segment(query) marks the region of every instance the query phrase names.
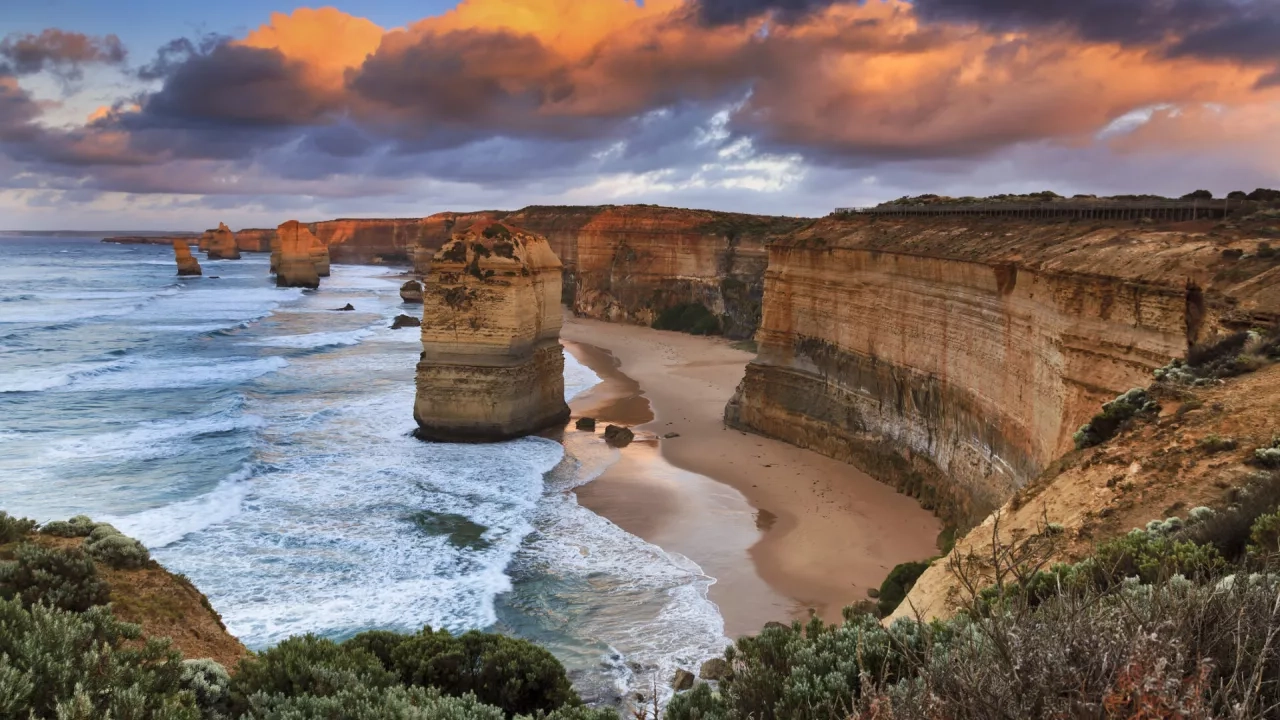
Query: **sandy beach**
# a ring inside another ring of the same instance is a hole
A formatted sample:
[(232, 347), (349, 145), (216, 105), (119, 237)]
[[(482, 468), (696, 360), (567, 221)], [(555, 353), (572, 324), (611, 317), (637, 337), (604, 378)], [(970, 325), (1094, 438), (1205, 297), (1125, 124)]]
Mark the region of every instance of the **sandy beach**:
[(570, 404), (575, 417), (596, 417), (599, 433), (607, 422), (635, 426), (638, 438), (599, 478), (578, 489), (579, 502), (647, 541), (690, 558), (718, 580), (709, 593), (724, 615), (728, 636), (756, 633), (765, 621), (807, 617), (811, 608), (829, 621), (838, 621), (842, 606), (867, 599), (867, 588), (877, 587), (894, 564), (935, 555), (940, 523), (911, 500), (848, 465), (784, 443), (724, 427), (723, 410), (753, 355), (723, 340), (569, 317), (561, 334), (567, 350), (602, 377), (602, 383)]

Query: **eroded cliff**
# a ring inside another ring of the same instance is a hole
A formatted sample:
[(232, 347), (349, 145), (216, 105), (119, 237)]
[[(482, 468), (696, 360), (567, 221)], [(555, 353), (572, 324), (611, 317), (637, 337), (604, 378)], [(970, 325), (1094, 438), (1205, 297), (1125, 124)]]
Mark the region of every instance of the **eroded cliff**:
[(202, 275), (202, 271), (197, 259), (191, 254), (189, 241), (181, 239), (176, 239), (171, 242), (175, 253), (178, 276), (198, 276)]
[[(207, 258), (211, 260), (224, 259), (237, 259), (241, 258), (235, 235), (225, 224), (220, 224), (216, 230), (208, 231), (207, 250)], [(202, 246), (207, 242), (202, 235), (201, 242)]]
[(562, 318), (559, 301), (562, 266), (545, 239), (500, 222), (482, 222), (457, 233), (435, 256), (423, 290), (422, 353), (416, 376), (417, 393), (414, 411), (419, 439), (454, 442), (496, 441), (526, 435), (568, 421), (569, 410), (564, 398), (563, 351), (558, 339)]
[(319, 288), (319, 276), (315, 262), (316, 247), (319, 242), (306, 226), (296, 221), (288, 221), (279, 226), (278, 233), (280, 248), (279, 255), (276, 261), (276, 283), (278, 287), (294, 287)]
[(410, 264), (424, 227), (424, 218), (392, 218), (388, 219), (340, 219), (309, 223), (309, 229), (329, 250), (331, 262), (353, 264)]
[(240, 229), (235, 232), (237, 246), (241, 252), (271, 252), (272, 244), (277, 235), (277, 228), (264, 229), (258, 228)]
[(569, 207), (532, 206), (509, 215), (506, 220), (544, 236), (565, 265), (563, 302), (580, 316), (650, 325), (663, 310), (686, 303), (700, 303), (720, 318), (726, 336), (733, 338), (749, 338), (759, 324), (767, 241), (801, 226), (803, 220), (696, 210), (635, 205), (627, 206)]
[(729, 424), (779, 438), (855, 464), (881, 480), (901, 487), (951, 523), (967, 527), (980, 520), (1071, 446), (1071, 434), (1104, 402), (1135, 385), (1145, 385), (1151, 371), (1184, 354), (1188, 346), (1231, 326), (1276, 312), (1278, 270), (1249, 228), (1216, 228), (1209, 222), (1162, 226), (1129, 222), (1045, 222), (975, 218), (949, 219), (832, 217), (808, 225), (770, 247), (757, 357), (725, 412)]

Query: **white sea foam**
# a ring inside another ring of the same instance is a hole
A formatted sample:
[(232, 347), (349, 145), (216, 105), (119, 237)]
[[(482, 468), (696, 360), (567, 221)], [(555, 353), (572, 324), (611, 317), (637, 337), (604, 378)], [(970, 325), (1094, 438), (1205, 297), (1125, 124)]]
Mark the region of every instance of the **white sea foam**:
[(220, 415), (139, 423), (127, 429), (99, 432), (89, 436), (66, 438), (50, 442), (44, 452), (50, 461), (82, 460), (138, 460), (174, 457), (191, 451), (190, 442), (196, 438), (262, 428), (265, 423), (262, 418), (254, 415)]
[(38, 392), (67, 387), (80, 378), (91, 378), (126, 367), (126, 361), (112, 361), (95, 363), (71, 363), (47, 367), (29, 368), (0, 373), (0, 393)]
[(126, 534), (138, 539), (153, 550), (161, 549), (212, 526), (226, 522), (238, 514), (244, 501), (251, 489), (251, 482), (255, 469), (247, 465), (239, 471), (230, 475), (217, 484), (211, 491), (191, 499), (120, 517), (103, 517), (104, 521), (110, 522)]
[(248, 360), (155, 359), (149, 358), (126, 361), (128, 368), (124, 371), (76, 377), (72, 384), (61, 386), (59, 390), (92, 391), (110, 391), (123, 390), (134, 391), (193, 387), (208, 385), (235, 384), (246, 382), (288, 366), (288, 361), (278, 355)]
[(250, 345), (302, 349), (314, 349), (337, 346), (349, 346), (358, 344), (365, 338), (373, 334), (373, 330), (366, 328), (344, 331), (321, 332), (293, 335), (277, 335), (265, 337), (246, 343)]

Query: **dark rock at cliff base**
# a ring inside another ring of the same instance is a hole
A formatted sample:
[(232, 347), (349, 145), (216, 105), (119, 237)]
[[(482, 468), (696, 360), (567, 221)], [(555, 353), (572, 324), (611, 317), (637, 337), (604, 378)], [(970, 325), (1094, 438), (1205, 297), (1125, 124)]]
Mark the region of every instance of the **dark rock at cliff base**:
[(403, 284), (400, 289), (400, 296), (404, 304), (423, 304), (423, 288), (422, 284), (415, 280), (410, 280)]
[(339, 308), (335, 308), (334, 311), (353, 311), (355, 310), (354, 306), (349, 303), (343, 307)]
[(676, 438), (680, 437), (680, 434), (675, 432), (669, 432), (663, 435), (663, 439), (669, 439)]
[(766, 630), (775, 628), (789, 631), (793, 630), (791, 626), (777, 621), (770, 621), (765, 623), (764, 628)]
[(420, 327), (421, 323), (420, 319), (415, 317), (403, 314), (398, 314), (394, 320), (391, 329), (400, 329), (406, 327)]
[(713, 658), (704, 662), (701, 666), (699, 672), (699, 677), (704, 680), (713, 680), (718, 681), (726, 677), (729, 671), (729, 666), (726, 660), (722, 658)]
[(695, 680), (695, 676), (690, 672), (682, 668), (676, 670), (671, 686), (674, 690), (679, 691), (687, 690), (693, 687)]
[(594, 418), (584, 417), (577, 420), (575, 425), (578, 430), (589, 431), (594, 431), (595, 429), (596, 422)]
[(629, 445), (634, 439), (634, 432), (627, 427), (610, 425), (605, 429), (604, 436), (605, 441), (611, 446), (620, 448)]
[(880, 592), (878, 588), (871, 587), (873, 588), (868, 588), (866, 592), (868, 596), (873, 599), (878, 599), (880, 596)]

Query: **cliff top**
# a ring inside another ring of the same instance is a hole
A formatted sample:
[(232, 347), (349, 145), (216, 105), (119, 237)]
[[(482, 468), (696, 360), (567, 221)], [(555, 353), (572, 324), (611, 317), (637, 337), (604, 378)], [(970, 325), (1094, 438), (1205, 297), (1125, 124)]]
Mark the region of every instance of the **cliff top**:
[[(1100, 196), (1089, 194), (1076, 194), (1068, 198), (1048, 189), (1037, 193), (1015, 194), (1001, 194), (983, 197), (968, 196), (952, 197), (934, 194), (924, 194), (916, 196), (906, 196), (882, 203), (876, 207), (986, 204), (1001, 203), (1019, 204), (1024, 203), (1097, 201), (1101, 203), (1114, 202), (1152, 201), (1156, 202), (1206, 200), (1214, 199), (1213, 193), (1205, 190), (1197, 190), (1175, 198), (1149, 194), (1131, 194), (1108, 196)], [(1233, 191), (1226, 196), (1228, 200), (1271, 202), (1280, 200), (1280, 190), (1258, 188), (1251, 192)]]
[(558, 269), (563, 266), (545, 238), (506, 222), (490, 219), (484, 219), (454, 233), (449, 241), (434, 256), (432, 273), (456, 273), (461, 269), (483, 281), (500, 273), (507, 274), (519, 269), (522, 275), (537, 270)]

